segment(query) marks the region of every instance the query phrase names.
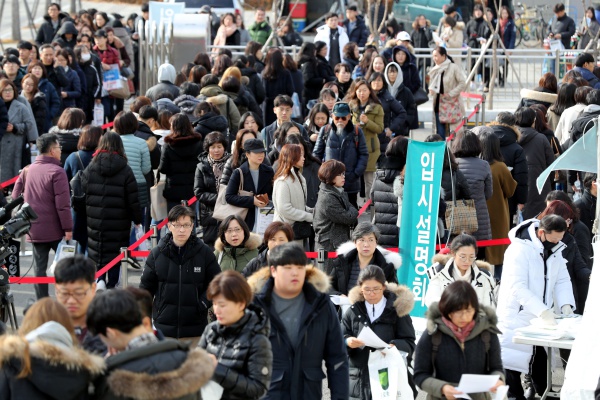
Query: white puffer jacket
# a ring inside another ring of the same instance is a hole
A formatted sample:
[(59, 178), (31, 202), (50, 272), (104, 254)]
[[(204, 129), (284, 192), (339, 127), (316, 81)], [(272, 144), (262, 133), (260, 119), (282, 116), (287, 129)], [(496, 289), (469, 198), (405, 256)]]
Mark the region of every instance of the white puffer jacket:
[(525, 373), (529, 372), (529, 365), (533, 352), (532, 346), (512, 343), (515, 329), (530, 325), (532, 319), (539, 317), (546, 309), (551, 309), (555, 301), (559, 308), (568, 304), (575, 309), (575, 302), (566, 262), (562, 256), (562, 250), (565, 246), (563, 242), (558, 243), (545, 263), (543, 259), (544, 249), (543, 244), (535, 234), (540, 222), (534, 218), (525, 221), (511, 230), (508, 235), (511, 243), (505, 253), (497, 310), (498, 320), (498, 327), (502, 333), (499, 337), (502, 350), (502, 360), (505, 368)]
[[(455, 281), (454, 275), (456, 272), (454, 266), (454, 258), (448, 254), (437, 254), (433, 259), (434, 264), (427, 272), (429, 280), (429, 285), (426, 293), (425, 302), (427, 306), (434, 302), (439, 302), (443, 291), (449, 285)], [(496, 307), (495, 288), (496, 288), (495, 281), (491, 273), (491, 265), (483, 261), (475, 261), (472, 266), (471, 277), (472, 277), (471, 284), (475, 290), (481, 306)]]

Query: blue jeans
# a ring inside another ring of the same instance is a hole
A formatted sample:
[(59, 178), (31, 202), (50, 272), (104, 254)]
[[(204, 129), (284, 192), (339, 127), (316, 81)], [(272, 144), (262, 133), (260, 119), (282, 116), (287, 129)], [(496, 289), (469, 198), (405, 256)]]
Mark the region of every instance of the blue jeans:
[(440, 122), (439, 118), (439, 114), (435, 114), (436, 130), (437, 134), (441, 136), (441, 137), (445, 139), (446, 135), (446, 126), (445, 124)]

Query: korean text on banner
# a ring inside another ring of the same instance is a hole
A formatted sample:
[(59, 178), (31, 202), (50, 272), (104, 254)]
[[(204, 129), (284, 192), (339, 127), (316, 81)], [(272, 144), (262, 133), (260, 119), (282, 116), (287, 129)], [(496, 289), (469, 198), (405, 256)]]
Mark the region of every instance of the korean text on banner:
[[(149, 3), (149, 22), (155, 22), (157, 26), (157, 32), (160, 37), (162, 30), (162, 26), (168, 24), (172, 22), (175, 14), (183, 14), (185, 11), (185, 2), (173, 3), (167, 3), (151, 1)], [(169, 37), (169, 32), (165, 29), (165, 34), (168, 39)]]
[(407, 285), (412, 291), (415, 297), (415, 306), (410, 316), (424, 317), (426, 309), (424, 301), (428, 283), (426, 272), (435, 253), (435, 248), (441, 180), (444, 156), (446, 146), (445, 142), (424, 143), (411, 140), (408, 146), (402, 213), (402, 226), (400, 230), (399, 251), (402, 258), (402, 266), (398, 271), (398, 277), (399, 283)]

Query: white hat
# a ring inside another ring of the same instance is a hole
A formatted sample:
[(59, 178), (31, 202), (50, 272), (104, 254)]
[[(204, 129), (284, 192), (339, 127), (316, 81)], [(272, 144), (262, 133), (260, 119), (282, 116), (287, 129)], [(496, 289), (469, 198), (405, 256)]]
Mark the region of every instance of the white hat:
[(407, 41), (411, 41), (411, 38), (408, 32), (404, 31), (400, 32), (399, 32), (396, 37), (397, 40)]

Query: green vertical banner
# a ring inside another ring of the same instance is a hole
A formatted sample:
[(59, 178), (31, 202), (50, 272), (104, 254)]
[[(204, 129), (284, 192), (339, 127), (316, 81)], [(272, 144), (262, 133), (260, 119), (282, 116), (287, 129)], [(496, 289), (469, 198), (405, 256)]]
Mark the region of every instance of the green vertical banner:
[(415, 305), (410, 316), (423, 317), (427, 309), (424, 301), (428, 283), (426, 272), (435, 253), (437, 227), (441, 180), (446, 142), (440, 142), (427, 143), (410, 140), (408, 148), (402, 206), (402, 214), (399, 244), (399, 252), (402, 258), (402, 267), (397, 271), (399, 283), (407, 285), (415, 295)]

